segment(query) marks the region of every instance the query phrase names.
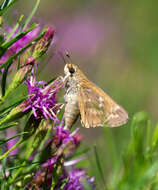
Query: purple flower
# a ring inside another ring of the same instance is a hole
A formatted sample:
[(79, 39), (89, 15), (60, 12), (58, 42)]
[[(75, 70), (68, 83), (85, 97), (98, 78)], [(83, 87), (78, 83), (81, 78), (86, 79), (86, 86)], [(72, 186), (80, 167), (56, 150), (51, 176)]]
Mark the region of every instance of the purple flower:
[[(75, 140), (76, 133), (78, 130), (78, 129), (76, 130), (72, 133), (71, 134), (68, 130), (64, 129), (63, 124), (63, 122), (61, 122), (61, 124), (52, 129), (56, 131), (54, 136), (52, 140), (52, 141), (49, 142), (47, 146), (50, 146), (52, 148), (51, 151), (52, 152), (54, 152), (54, 156), (50, 158), (43, 164), (42, 165), (43, 167), (47, 167), (52, 168), (54, 164), (58, 161), (58, 159), (61, 155), (61, 154), (66, 152), (64, 152), (65, 146), (62, 146), (67, 144), (68, 145), (67, 149), (72, 149), (72, 144), (69, 142), (73, 142), (74, 145), (76, 142), (76, 138)], [(76, 159), (75, 163), (76, 163), (82, 159), (84, 158), (78, 158), (80, 159)], [(53, 149), (55, 149), (57, 150), (55, 153)]]
[(63, 189), (64, 190), (84, 190), (84, 186), (82, 185), (83, 181), (87, 181), (88, 184), (94, 189), (95, 187), (93, 183), (94, 181), (94, 177), (90, 178), (83, 169), (79, 168), (72, 167), (70, 171), (67, 172), (65, 169), (63, 176), (62, 175), (59, 181), (59, 183), (55, 189), (55, 190), (59, 190), (62, 184), (62, 180), (63, 182), (65, 178), (66, 179), (68, 180)]
[(47, 160), (47, 162), (46, 162), (41, 166), (46, 167), (52, 168), (53, 166), (56, 162), (58, 158), (56, 155), (55, 157), (53, 157)]
[(78, 128), (74, 131), (71, 133), (63, 127), (63, 123), (62, 121), (60, 126), (56, 126), (56, 127), (52, 129), (54, 130), (55, 128), (56, 132), (51, 142), (51, 148), (53, 153), (54, 151), (56, 156), (57, 155), (58, 157), (62, 155), (63, 154), (64, 154), (66, 158), (67, 157), (71, 155), (75, 150), (79, 144), (78, 139), (76, 137), (76, 133), (78, 132)]
[(82, 136), (77, 133), (79, 129), (78, 127), (75, 131), (74, 131), (71, 133), (67, 130), (62, 127), (58, 126), (57, 125), (57, 129), (56, 134), (53, 140), (54, 141), (56, 139), (58, 139), (58, 145), (59, 143), (64, 144), (68, 143), (66, 150), (65, 152), (64, 150), (65, 157), (67, 157), (73, 154), (76, 149), (79, 145), (81, 140), (82, 140)]
[[(75, 135), (77, 130), (76, 130), (72, 133), (71, 133), (63, 127), (63, 123), (62, 121), (60, 126), (56, 126), (56, 127), (52, 129), (55, 130), (55, 134), (52, 140), (47, 143), (47, 147), (51, 147), (51, 152), (53, 153), (53, 157), (49, 158), (42, 166), (46, 167), (47, 166), (52, 167), (54, 164), (63, 153), (66, 155), (64, 156), (70, 155), (70, 151), (72, 154), (72, 146), (73, 148), (75, 147), (71, 145), (76, 143)], [(67, 155), (65, 152), (65, 147), (67, 150)]]
[(56, 129), (56, 133), (54, 138), (55, 138), (59, 139), (57, 140), (61, 142), (61, 144), (67, 143), (69, 141), (74, 141), (75, 140), (71, 135), (69, 131), (65, 129), (64, 128), (62, 125), (57, 126), (55, 127)]
[[(73, 165), (82, 160), (86, 158), (85, 156), (66, 162), (64, 162), (64, 158), (66, 157), (65, 148), (69, 150), (69, 149), (72, 150), (72, 144), (74, 149), (75, 145), (77, 147), (82, 137), (76, 133), (78, 132), (78, 129), (77, 129), (71, 133), (68, 130), (64, 129), (63, 122), (61, 122), (61, 124), (53, 128), (55, 132), (52, 141), (51, 140), (47, 146), (54, 148), (49, 152), (53, 152), (53, 156), (52, 157), (47, 159), (47, 161), (43, 164), (42, 165), (41, 169), (37, 171), (32, 182), (31, 182), (26, 186), (29, 188), (33, 187), (35, 184), (36, 188), (34, 189), (41, 189), (44, 182), (45, 181), (47, 185), (48, 188), (51, 187), (52, 181), (52, 176), (58, 176), (58, 180), (56, 184), (55, 185), (54, 190), (59, 190), (64, 184), (64, 186), (63, 190), (84, 190), (84, 186), (81, 184), (84, 182), (88, 183), (94, 190), (94, 177), (90, 178), (83, 169), (79, 168), (78, 169), (73, 167), (72, 165)], [(66, 168), (68, 166), (72, 166), (71, 169), (67, 172)], [(56, 169), (56, 166), (58, 166), (58, 169)], [(58, 172), (57, 174), (52, 172)], [(63, 146), (63, 145), (67, 145), (68, 146)], [(47, 167), (47, 172), (46, 170)]]
[(84, 188), (82, 184), (83, 179), (84, 180), (88, 180), (86, 181), (91, 183), (94, 182), (94, 178), (93, 177), (91, 178), (88, 176), (84, 170), (80, 168), (76, 168), (72, 167), (70, 171), (68, 173), (68, 181), (65, 187), (64, 186), (64, 190), (76, 190), (74, 189), (80, 190), (84, 190)]
[(33, 72), (32, 74), (26, 82), (26, 83), (28, 90), (28, 95), (30, 96), (26, 102), (26, 105), (23, 111), (25, 111), (31, 108), (36, 119), (37, 118), (42, 118), (49, 119), (49, 118), (55, 121), (58, 121), (56, 114), (60, 109), (62, 105), (57, 103), (56, 100), (56, 95), (59, 90), (63, 87), (63, 83), (61, 78), (58, 78), (54, 81), (45, 87), (46, 83), (47, 82), (41, 81), (36, 81), (36, 75), (35, 73), (33, 77)]

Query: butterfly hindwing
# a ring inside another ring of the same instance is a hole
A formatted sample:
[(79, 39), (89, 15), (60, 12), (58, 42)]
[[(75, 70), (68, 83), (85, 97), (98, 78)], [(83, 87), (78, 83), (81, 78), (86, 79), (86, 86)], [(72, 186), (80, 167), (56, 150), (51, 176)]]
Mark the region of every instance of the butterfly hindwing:
[(78, 100), (82, 124), (87, 128), (91, 127), (95, 127), (107, 125), (111, 127), (117, 127), (122, 125), (126, 123), (128, 119), (128, 115), (126, 111), (119, 105), (116, 103), (105, 93), (98, 87), (92, 83), (88, 81), (81, 86), (81, 87), (79, 91), (79, 100)]
[(81, 88), (79, 97), (81, 98), (79, 102), (79, 106), (81, 117), (81, 121), (82, 123), (86, 128), (93, 127), (101, 126), (104, 120), (104, 113), (103, 109), (100, 109), (98, 105), (98, 98), (97, 94), (94, 94), (94, 90), (92, 93), (91, 89), (82, 89)]

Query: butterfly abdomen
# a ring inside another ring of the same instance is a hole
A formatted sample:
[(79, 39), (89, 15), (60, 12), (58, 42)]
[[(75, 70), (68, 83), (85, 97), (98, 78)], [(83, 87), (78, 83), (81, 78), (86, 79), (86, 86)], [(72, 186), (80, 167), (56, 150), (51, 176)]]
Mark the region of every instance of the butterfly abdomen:
[(66, 128), (70, 129), (73, 124), (74, 124), (78, 117), (80, 113), (78, 103), (78, 91), (76, 87), (74, 85), (73, 87), (68, 83), (70, 82), (68, 82), (65, 87), (66, 87), (65, 102), (66, 103), (65, 108), (64, 119), (65, 117), (65, 124)]

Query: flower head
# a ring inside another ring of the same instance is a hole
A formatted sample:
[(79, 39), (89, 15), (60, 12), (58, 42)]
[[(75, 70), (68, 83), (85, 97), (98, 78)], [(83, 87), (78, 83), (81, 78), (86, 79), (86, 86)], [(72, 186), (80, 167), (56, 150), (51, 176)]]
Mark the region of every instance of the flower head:
[(84, 190), (82, 183), (82, 180), (86, 180), (91, 183), (94, 182), (94, 177), (90, 178), (83, 169), (79, 168), (72, 167), (70, 171), (68, 173), (68, 175), (67, 173), (69, 179), (64, 189), (65, 190), (71, 190), (73, 189)]
[(64, 179), (67, 179), (67, 182), (64, 187), (63, 190), (84, 190), (84, 186), (82, 184), (85, 180), (94, 190), (94, 183), (93, 185), (94, 179), (94, 177), (90, 178), (86, 173), (85, 170), (84, 170), (80, 168), (76, 168), (73, 166), (68, 172), (65, 170), (64, 169), (64, 174), (62, 175), (56, 188), (54, 189), (57, 190), (62, 186), (62, 181), (63, 183)]
[(59, 125), (60, 126), (56, 126), (56, 133), (54, 138), (56, 138), (62, 143), (60, 144), (67, 143), (69, 141), (74, 141), (74, 138), (73, 138), (68, 130), (64, 129), (64, 127)]
[(53, 38), (54, 34), (54, 30), (50, 27), (48, 27), (46, 32), (44, 36), (37, 42), (33, 51), (33, 57), (37, 58), (36, 59), (42, 56), (47, 50)]
[[(35, 186), (39, 190), (42, 186), (44, 179), (46, 183), (48, 188), (51, 187), (52, 183), (53, 183), (52, 178), (55, 174), (58, 179), (54, 185), (54, 190), (58, 190), (62, 187), (64, 187), (63, 190), (84, 190), (84, 186), (81, 184), (84, 182), (88, 183), (93, 189), (94, 187), (94, 177), (90, 178), (83, 169), (79, 168), (78, 169), (73, 166), (75, 164), (84, 159), (85, 159), (85, 156), (83, 156), (74, 160), (66, 161), (66, 163), (64, 159), (72, 153), (79, 144), (82, 138), (83, 137), (77, 134), (78, 130), (78, 129), (74, 130), (71, 134), (68, 130), (64, 129), (63, 122), (59, 123), (61, 124), (53, 128), (53, 131), (55, 131), (55, 133), (52, 140), (47, 144), (47, 148), (46, 146), (43, 151), (44, 155), (41, 154), (40, 158), (44, 157), (43, 158), (47, 161), (41, 159), (41, 163), (44, 161), (42, 165), (41, 170), (37, 171), (32, 182), (28, 184), (28, 187), (32, 187)], [(70, 170), (68, 172), (66, 169), (67, 166), (72, 166)], [(50, 152), (49, 156), (47, 153), (47, 157), (46, 157), (46, 152)], [(47, 171), (46, 173), (46, 169), (47, 167)], [(64, 186), (63, 185), (64, 182)]]
[(28, 94), (30, 97), (28, 98), (26, 106), (23, 111), (25, 111), (31, 108), (36, 119), (37, 118), (44, 117), (45, 119), (49, 119), (49, 118), (53, 120), (58, 121), (56, 114), (60, 109), (62, 105), (57, 103), (56, 100), (56, 95), (59, 90), (63, 87), (63, 83), (61, 78), (60, 77), (58, 78), (47, 86), (46, 87), (46, 82), (42, 81), (36, 81), (36, 75), (35, 73), (33, 77), (33, 72), (32, 74), (26, 82), (26, 83), (28, 90)]

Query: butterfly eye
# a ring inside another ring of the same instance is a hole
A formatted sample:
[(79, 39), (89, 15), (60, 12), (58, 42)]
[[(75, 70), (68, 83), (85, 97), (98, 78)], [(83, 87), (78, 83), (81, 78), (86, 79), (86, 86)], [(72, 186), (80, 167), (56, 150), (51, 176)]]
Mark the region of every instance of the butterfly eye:
[(75, 70), (72, 66), (71, 68), (70, 66), (69, 71), (71, 74), (75, 73)]

